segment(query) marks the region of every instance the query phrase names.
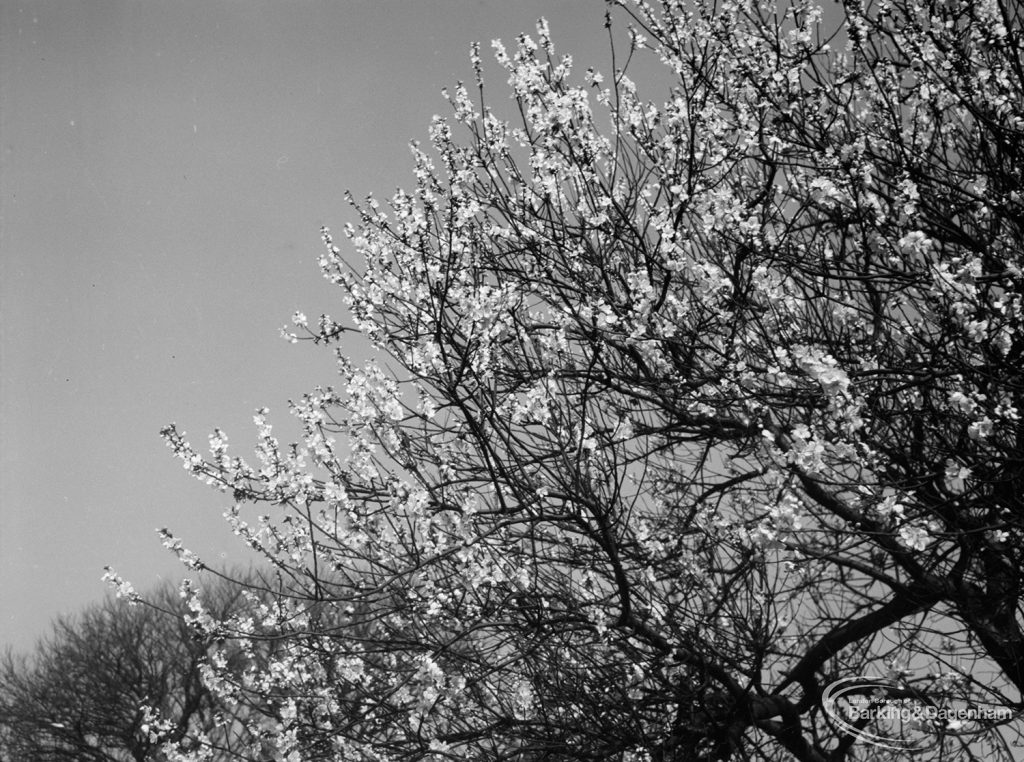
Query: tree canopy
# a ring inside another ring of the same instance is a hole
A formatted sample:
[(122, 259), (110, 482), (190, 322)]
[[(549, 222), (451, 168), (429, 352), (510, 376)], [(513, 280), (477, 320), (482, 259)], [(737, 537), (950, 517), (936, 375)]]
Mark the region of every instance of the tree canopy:
[[(415, 181), (386, 202), (360, 202), (344, 249), (324, 230), (323, 274), (341, 289), (350, 318), (313, 321), (296, 312), (288, 337), (336, 347), (341, 380), (293, 403), (303, 441), (281, 446), (261, 409), (256, 462), (232, 456), (219, 430), (201, 456), (172, 425), (163, 434), (190, 471), (234, 497), (230, 518), (239, 534), (274, 565), (291, 592), (253, 614), (213, 617), (195, 604), (194, 626), (244, 649), (278, 642), (272, 660), (240, 676), (213, 658), (210, 677), (224, 695), (269, 694), (281, 703), (281, 721), (262, 735), (282, 759), (408, 760), (421, 759), (821, 760), (901, 758), (907, 747), (929, 747), (920, 758), (1013, 759), (1024, 678), (1021, 604), (1024, 472), (1022, 294), (1024, 66), (1020, 4), (1008, 0), (844, 1), (823, 10), (808, 2), (629, 0), (607, 11), (611, 67), (581, 70), (555, 46), (544, 21), (509, 47), (492, 43), (513, 99), (492, 101), (478, 45), (470, 49), (475, 82), (450, 91), (451, 116), (433, 120), (428, 147), (413, 145)], [(867, 680), (857, 698), (885, 696), (934, 710), (921, 722), (836, 722), (835, 681)], [(940, 714), (958, 706), (1006, 710), (998, 719), (963, 722)], [(372, 342), (378, 357), (359, 364), (345, 350), (352, 331)]]
[[(163, 748), (169, 741), (184, 750), (202, 747), (204, 755), (219, 762), (247, 758), (254, 739), (248, 736), (247, 725), (273, 715), (272, 705), (229, 705), (203, 681), (203, 666), (212, 641), (186, 621), (187, 606), (174, 585), (167, 584), (146, 592), (147, 605), (141, 606), (110, 599), (86, 607), (75, 616), (61, 616), (54, 622), (50, 634), (40, 639), (28, 654), (18, 655), (8, 650), (0, 660), (0, 760), (7, 762), (166, 762)], [(210, 614), (224, 618), (249, 606), (239, 585), (214, 579), (206, 586), (204, 602)], [(225, 662), (238, 672), (246, 667), (246, 661), (231, 657)], [(236, 574), (251, 589), (257, 585), (257, 575)]]

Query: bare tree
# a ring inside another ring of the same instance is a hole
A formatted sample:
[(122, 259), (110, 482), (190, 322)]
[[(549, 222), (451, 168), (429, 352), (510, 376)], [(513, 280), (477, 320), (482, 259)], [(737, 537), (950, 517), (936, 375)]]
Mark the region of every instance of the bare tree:
[[(169, 584), (150, 592), (146, 605), (128, 603), (111, 598), (86, 608), (78, 615), (58, 617), (49, 635), (39, 640), (31, 653), (19, 656), (8, 650), (0, 664), (0, 759), (29, 762), (155, 760), (167, 759), (161, 747), (168, 741), (186, 749), (197, 745), (199, 737), (217, 760), (248, 759), (246, 721), (253, 713), (226, 704), (203, 684), (202, 671), (212, 640), (185, 621), (188, 611), (176, 587)], [(215, 582), (203, 599), (211, 612), (225, 618), (248, 606), (239, 587)], [(236, 669), (241, 666), (237, 659), (224, 662)], [(253, 586), (255, 575), (241, 575)]]
[[(225, 689), (276, 697), (283, 720), (268, 738), (279, 754), (321, 759), (881, 759), (913, 748), (942, 759), (1013, 759), (1024, 678), (1024, 632), (1021, 627), (1024, 454), (1022, 363), (1024, 52), (1019, 4), (1003, 0), (840, 4), (831, 20), (809, 2), (623, 2), (628, 36), (607, 17), (613, 66), (573, 79), (571, 58), (557, 56), (545, 24), (510, 50), (495, 45), (519, 114), (509, 122), (487, 104), (478, 49), (471, 51), (478, 89), (452, 91), (453, 119), (433, 123), (431, 153), (414, 146), (416, 186), (392, 197), (387, 214), (371, 199), (347, 234), (365, 262), (353, 268), (325, 230), (324, 274), (343, 288), (354, 324), (388, 359), (358, 367), (340, 352), (341, 388), (320, 388), (294, 405), (305, 440), (281, 448), (260, 411), (258, 466), (230, 456), (218, 430), (205, 461), (169, 426), (164, 435), (197, 475), (235, 496), (235, 529), (295, 584), (261, 619), (196, 616), (197, 625), (249, 650), (278, 642), (274, 655), (243, 681), (220, 669)], [(324, 315), (314, 328), (297, 312), (293, 337), (331, 344), (349, 330)], [(664, 66), (644, 97), (629, 73), (652, 62)], [(856, 700), (917, 713), (857, 713)], [(249, 520), (245, 502), (273, 506)]]

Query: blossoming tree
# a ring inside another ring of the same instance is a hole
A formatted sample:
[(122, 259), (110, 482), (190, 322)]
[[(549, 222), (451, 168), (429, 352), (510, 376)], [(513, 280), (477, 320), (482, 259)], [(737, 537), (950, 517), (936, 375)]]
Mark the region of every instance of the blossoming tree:
[[(217, 621), (194, 602), (196, 626), (244, 644), (279, 643), (270, 664), (240, 676), (211, 659), (207, 681), (227, 696), (255, 692), (277, 700), (279, 719), (259, 730), (283, 759), (837, 759), (899, 755), (915, 743), (941, 758), (1011, 759), (1016, 720), (960, 722), (938, 712), (956, 706), (1018, 709), (1024, 687), (1024, 634), (1021, 613), (1024, 472), (1022, 290), (1024, 123), (1024, 48), (1019, 5), (1003, 0), (845, 2), (826, 13), (806, 2), (630, 0), (608, 15), (611, 68), (577, 75), (542, 23), (511, 50), (492, 44), (512, 90), (512, 120), (485, 97), (479, 49), (471, 49), (477, 84), (450, 92), (452, 115), (433, 121), (430, 150), (414, 145), (415, 184), (383, 206), (370, 199), (347, 234), (360, 266), (324, 231), (323, 271), (343, 292), (352, 320), (296, 318), (288, 336), (328, 345), (357, 330), (379, 350), (379, 359), (359, 365), (339, 350), (340, 385), (318, 388), (293, 406), (304, 440), (282, 447), (261, 410), (256, 464), (231, 455), (219, 430), (204, 458), (171, 426), (164, 435), (190, 471), (235, 497), (227, 518), (277, 569), (287, 593), (245, 615)], [(836, 679), (885, 678), (889, 694), (935, 711), (909, 728), (840, 724), (822, 705)], [(630, 77), (640, 67), (655, 71), (646, 90)]]

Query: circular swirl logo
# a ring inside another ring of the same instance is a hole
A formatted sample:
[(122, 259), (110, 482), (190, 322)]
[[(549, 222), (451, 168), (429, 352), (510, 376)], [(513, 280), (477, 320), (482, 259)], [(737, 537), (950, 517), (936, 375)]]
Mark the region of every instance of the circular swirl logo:
[(980, 708), (969, 706), (952, 706), (947, 702), (940, 704), (930, 697), (892, 679), (877, 677), (857, 676), (837, 680), (827, 686), (822, 693), (822, 707), (827, 717), (836, 728), (866, 743), (910, 753), (926, 751), (940, 743), (944, 737), (975, 735), (1011, 718), (1011, 709), (1003, 707)]

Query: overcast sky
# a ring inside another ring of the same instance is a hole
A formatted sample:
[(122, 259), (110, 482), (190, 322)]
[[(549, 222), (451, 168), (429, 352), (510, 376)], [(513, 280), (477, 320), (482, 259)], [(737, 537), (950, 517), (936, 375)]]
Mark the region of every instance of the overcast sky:
[[(321, 224), (339, 230), (352, 216), (342, 197), (347, 188), (358, 197), (411, 186), (409, 139), (425, 139), (430, 117), (447, 111), (439, 88), (472, 76), (467, 53), (470, 40), (511, 39), (545, 14), (558, 47), (574, 54), (580, 72), (589, 64), (608, 71), (602, 0), (515, 3), (507, 0), (310, 1), (206, 0), (51, 2), (0, 1), (0, 413), (0, 643), (27, 648), (59, 612), (71, 612), (104, 595), (103, 567), (109, 563), (141, 590), (163, 578), (179, 579), (185, 572), (161, 545), (154, 529), (166, 525), (207, 561), (241, 559), (240, 545), (219, 516), (231, 499), (193, 481), (166, 449), (157, 431), (173, 420), (201, 447), (213, 426), (221, 426), (242, 455), (253, 443), (252, 411), (264, 404), (287, 432), (286, 401), (336, 378), (331, 354), (308, 344), (290, 345), (277, 335), (294, 310), (342, 316), (341, 293), (322, 280), (316, 265)], [(501, 77), (493, 77), (491, 98), (508, 95)]]

